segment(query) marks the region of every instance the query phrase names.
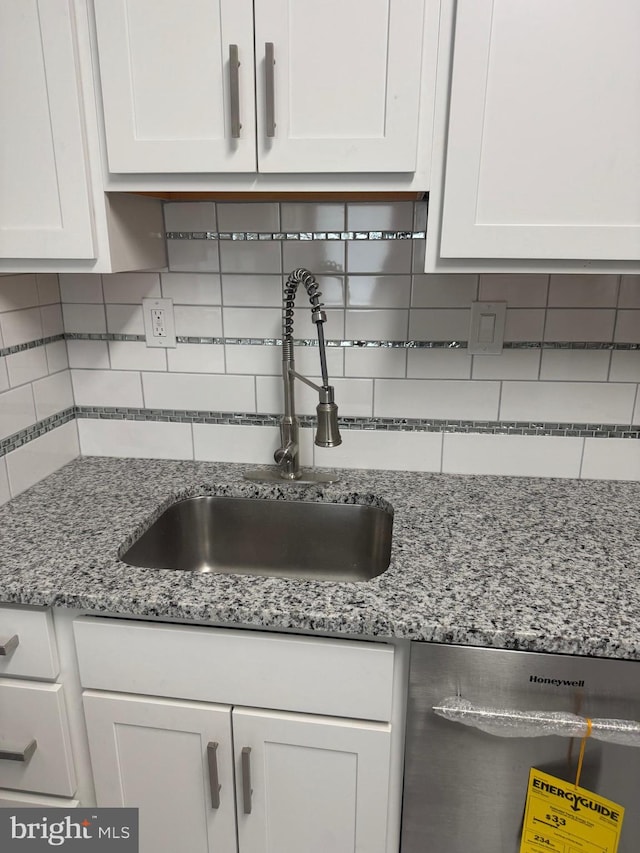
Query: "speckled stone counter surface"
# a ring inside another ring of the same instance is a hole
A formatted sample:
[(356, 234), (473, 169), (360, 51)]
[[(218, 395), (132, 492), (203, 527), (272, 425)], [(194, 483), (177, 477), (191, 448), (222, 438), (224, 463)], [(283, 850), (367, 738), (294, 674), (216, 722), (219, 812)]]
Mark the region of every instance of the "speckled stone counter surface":
[[(344, 471), (338, 485), (281, 487), (248, 483), (240, 477), (247, 466), (170, 461), (87, 458), (74, 461), (0, 509), (0, 601), (37, 605), (56, 605), (120, 614), (357, 635), (376, 635), (507, 648), (640, 659), (640, 484), (633, 483), (442, 475), (380, 471)], [(388, 571), (369, 582), (340, 583), (132, 568), (117, 559), (123, 544), (134, 540), (177, 496), (215, 494), (364, 503), (390, 502), (394, 509), (392, 559)]]

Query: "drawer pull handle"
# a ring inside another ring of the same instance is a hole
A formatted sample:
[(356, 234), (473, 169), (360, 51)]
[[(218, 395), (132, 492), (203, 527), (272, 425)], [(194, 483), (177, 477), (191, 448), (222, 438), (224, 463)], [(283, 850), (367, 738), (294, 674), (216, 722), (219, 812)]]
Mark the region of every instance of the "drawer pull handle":
[(207, 758), (209, 774), (211, 801), (211, 808), (218, 809), (220, 805), (220, 793), (221, 787), (219, 780), (217, 761), (217, 754), (218, 742), (209, 742), (207, 746)]
[(270, 138), (275, 137), (275, 130), (276, 126), (275, 119), (275, 89), (274, 68), (275, 62), (274, 47), (274, 43), (267, 42), (265, 45), (265, 92), (266, 114), (266, 136)]
[(240, 64), (238, 56), (238, 44), (229, 44), (229, 72), (230, 94), (231, 130), (231, 137), (236, 139), (240, 137), (240, 133), (242, 126), (240, 122), (239, 78), (239, 68)]
[(5, 641), (0, 644), (0, 656), (7, 656), (11, 654), (16, 648), (19, 644), (19, 637), (16, 633)]
[(26, 763), (31, 759), (37, 747), (37, 743), (36, 739), (32, 739), (22, 750), (8, 750), (0, 748), (0, 759), (8, 760)]
[(251, 814), (252, 808), (252, 795), (253, 791), (251, 787), (251, 772), (250, 761), (251, 747), (243, 747), (241, 752), (242, 774), (243, 804), (243, 808), (244, 814)]

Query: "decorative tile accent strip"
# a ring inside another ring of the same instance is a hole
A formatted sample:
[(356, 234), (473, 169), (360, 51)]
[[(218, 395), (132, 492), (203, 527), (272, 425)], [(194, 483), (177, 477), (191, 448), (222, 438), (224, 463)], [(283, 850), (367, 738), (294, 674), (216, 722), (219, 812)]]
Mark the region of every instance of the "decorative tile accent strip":
[(165, 234), (166, 240), (218, 240), (247, 241), (251, 240), (268, 241), (307, 241), (338, 240), (342, 241), (363, 240), (418, 240), (426, 238), (426, 231), (400, 230), (402, 231), (341, 231), (319, 232), (216, 232), (206, 231), (194, 232), (170, 231)]
[(74, 406), (66, 409), (38, 422), (27, 428), (4, 439), (0, 440), (0, 457), (1, 457), (20, 447), (76, 418), (76, 407)]
[(15, 345), (8, 347), (0, 348), (0, 357), (11, 355), (19, 352), (37, 348), (56, 341), (65, 340), (65, 334), (58, 334), (48, 337), (39, 339), (25, 343)]

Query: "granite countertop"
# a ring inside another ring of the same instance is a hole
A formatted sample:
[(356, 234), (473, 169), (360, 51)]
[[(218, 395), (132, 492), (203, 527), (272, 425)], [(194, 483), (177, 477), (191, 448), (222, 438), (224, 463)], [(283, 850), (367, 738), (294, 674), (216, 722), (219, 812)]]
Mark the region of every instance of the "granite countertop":
[[(640, 483), (446, 475), (382, 471), (342, 471), (340, 483), (330, 486), (267, 486), (242, 481), (242, 465), (172, 461), (89, 458), (76, 460), (0, 508), (0, 601), (73, 607), (102, 612), (261, 627), (376, 636), (633, 659), (640, 659)], [(363, 503), (390, 502), (394, 508), (394, 535), (391, 564), (384, 574), (367, 582), (327, 582), (133, 568), (118, 560), (120, 548), (149, 526), (162, 509), (179, 496), (214, 493)]]

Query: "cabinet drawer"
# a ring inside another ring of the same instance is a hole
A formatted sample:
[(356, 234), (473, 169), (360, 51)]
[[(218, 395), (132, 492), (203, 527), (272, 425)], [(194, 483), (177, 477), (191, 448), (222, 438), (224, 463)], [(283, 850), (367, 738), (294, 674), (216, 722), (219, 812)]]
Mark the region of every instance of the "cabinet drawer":
[(0, 654), (0, 676), (30, 677), (53, 681), (59, 673), (59, 668), (52, 617), (49, 610), (26, 609), (3, 606), (0, 610), (0, 646), (6, 647), (6, 654)]
[(293, 636), (182, 625), (164, 625), (124, 620), (83, 617), (73, 622), (82, 684), (85, 688), (171, 697), (353, 718), (387, 721), (391, 716), (394, 652), (392, 647), (378, 643)]
[(20, 793), (4, 790), (0, 790), (0, 808), (62, 808), (69, 809), (79, 807), (80, 803), (77, 799), (64, 799), (57, 797)]
[[(70, 796), (74, 794), (76, 787), (62, 686), (57, 684), (37, 684), (21, 681), (5, 679), (0, 684), (0, 787), (23, 791)], [(34, 739), (37, 746), (27, 761), (14, 760), (1, 753), (17, 753), (25, 749)]]

